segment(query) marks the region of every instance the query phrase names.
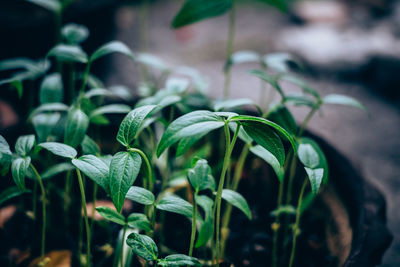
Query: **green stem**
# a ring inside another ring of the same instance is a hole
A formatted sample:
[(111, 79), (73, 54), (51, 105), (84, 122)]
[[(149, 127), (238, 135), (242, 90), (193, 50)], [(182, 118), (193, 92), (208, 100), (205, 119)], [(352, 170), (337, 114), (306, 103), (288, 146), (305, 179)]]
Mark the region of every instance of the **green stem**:
[(42, 179), (40, 175), (36, 169), (33, 165), (34, 164), (30, 164), (30, 166), (36, 177), (40, 187), (42, 196), (42, 227), (41, 246), (41, 258), (40, 262), (44, 262), (45, 247), (46, 227), (46, 194)]
[(141, 150), (136, 148), (129, 148), (130, 153), (131, 152), (135, 152), (138, 153), (142, 157), (145, 162), (147, 168), (148, 174), (148, 184), (146, 189), (150, 191), (152, 191), (153, 187), (152, 170), (150, 162), (148, 158), (145, 153)]
[(91, 66), (91, 62), (89, 61), (86, 66), (82, 81), (82, 84), (80, 90), (80, 96), (83, 95), (88, 79), (88, 78), (90, 71)]
[(97, 183), (94, 183), (93, 189), (93, 193), (92, 208), (91, 219), (92, 217), (90, 230), (91, 229), (90, 231), (92, 234), (95, 220), (95, 214), (96, 202), (98, 187)]
[(123, 229), (123, 233), (121, 243), (120, 259), (120, 267), (121, 267), (125, 266), (123, 265), (124, 261), (123, 254), (125, 237), (127, 228), (127, 224), (126, 222)]
[(85, 193), (84, 189), (82, 176), (80, 171), (78, 170), (80, 169), (76, 169), (76, 172), (78, 177), (79, 185), (81, 196), (82, 204), (82, 208), (84, 212), (84, 216), (86, 231), (86, 235), (87, 241), (86, 239), (87, 245), (87, 257), (86, 266), (89, 267), (91, 266), (90, 261), (91, 256), (90, 241), (91, 241), (90, 237), (91, 233), (90, 232), (90, 228), (88, 220), (87, 208), (86, 201)]
[(293, 241), (292, 246), (290, 259), (289, 263), (289, 267), (292, 267), (294, 262), (295, 255), (296, 249), (296, 245), (297, 237), (299, 234), (299, 229), (301, 213), (301, 206), (303, 198), (304, 193), (308, 182), (308, 179), (306, 178), (301, 189), (296, 212), (296, 219), (295, 224), (293, 230)]
[[(233, 0), (232, 6), (231, 10), (229, 14), (229, 25), (228, 38), (226, 46), (226, 61), (227, 63), (230, 59), (233, 51), (234, 40), (235, 28), (235, 5)], [(225, 73), (224, 89), (223, 94), (224, 98), (228, 98), (230, 94), (231, 71), (231, 68), (228, 68)]]
[(189, 254), (190, 258), (193, 254), (194, 243), (195, 239), (196, 231), (196, 225), (197, 207), (196, 199), (197, 195), (197, 191), (194, 195), (193, 200), (193, 214), (192, 225), (191, 236), (189, 252)]
[(219, 263), (221, 250), (220, 235), (220, 223), (222, 192), (224, 185), (225, 175), (230, 163), (230, 157), (235, 143), (237, 138), (240, 127), (236, 127), (236, 130), (231, 143), (230, 136), (230, 132), (228, 122), (225, 122), (224, 127), (225, 137), (226, 143), (224, 160), (218, 187), (214, 208), (216, 207), (216, 261), (217, 267), (219, 267)]
[(36, 202), (37, 198), (37, 184), (38, 184), (37, 180), (34, 180), (33, 195), (33, 213), (34, 219), (36, 222), (36, 218), (37, 204)]
[(312, 118), (315, 113), (319, 108), (320, 104), (317, 104), (317, 105), (313, 107), (306, 117), (301, 125), (301, 126), (297, 135), (299, 138), (302, 135), (311, 118)]

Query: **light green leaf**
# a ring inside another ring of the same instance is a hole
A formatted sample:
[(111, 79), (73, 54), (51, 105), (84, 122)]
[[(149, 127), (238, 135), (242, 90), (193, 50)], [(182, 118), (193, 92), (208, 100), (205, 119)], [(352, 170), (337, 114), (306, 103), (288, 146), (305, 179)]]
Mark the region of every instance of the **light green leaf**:
[(10, 147), (8, 143), (4, 137), (0, 135), (0, 153), (5, 154), (12, 155), (12, 153), (10, 149)]
[(282, 182), (284, 178), (284, 169), (277, 159), (273, 154), (263, 147), (259, 145), (257, 145), (250, 148), (250, 151), (265, 161), (272, 167), (278, 178), (280, 182)]
[(91, 138), (87, 135), (86, 134), (81, 144), (82, 149), (82, 153), (85, 155), (89, 154), (94, 155), (96, 156), (100, 154), (100, 148), (96, 142)]
[(114, 94), (109, 90), (102, 88), (93, 88), (86, 92), (85, 95), (86, 98), (90, 98), (98, 96), (110, 96)]
[(134, 253), (142, 258), (147, 261), (150, 261), (157, 260), (158, 256), (158, 249), (154, 241), (149, 237), (145, 235), (141, 235), (136, 233), (131, 233), (128, 237), (126, 242), (132, 249)]
[(201, 207), (204, 211), (206, 220), (211, 219), (212, 219), (213, 215), (213, 207), (214, 201), (209, 197), (205, 195), (196, 195), (197, 205)]
[(231, 110), (238, 107), (245, 106), (257, 106), (254, 102), (254, 101), (248, 98), (241, 98), (237, 99), (233, 99), (229, 100), (217, 101), (216, 102), (214, 106), (214, 110), (217, 111), (227, 110)]
[(24, 158), (17, 158), (12, 161), (11, 172), (15, 183), (20, 190), (25, 190), (25, 179), (28, 168), (31, 161), (31, 157), (26, 157)]
[(87, 55), (79, 46), (73, 45), (58, 44), (55, 47), (50, 50), (47, 56), (50, 57), (54, 57), (58, 60), (64, 62), (70, 62), (87, 63), (88, 61)]
[(246, 200), (245, 199), (243, 196), (236, 192), (228, 189), (223, 189), (222, 194), (222, 198), (229, 203), (235, 207), (239, 209), (251, 220), (251, 212)]
[(32, 119), (32, 123), (38, 137), (38, 142), (44, 142), (49, 136), (51, 134), (57, 123), (60, 119), (61, 117), (60, 113), (53, 113), (49, 114), (41, 114), (35, 115)]
[(191, 112), (180, 117), (171, 123), (166, 130), (159, 143), (157, 149), (157, 156), (159, 157), (166, 149), (182, 139), (187, 137), (194, 136), (203, 135), (224, 125), (223, 119), (213, 113), (209, 111), (201, 111), (197, 111)]
[(71, 158), (72, 159), (76, 157), (77, 153), (77, 151), (72, 147), (68, 145), (56, 142), (47, 142), (37, 145), (47, 150), (56, 155), (67, 158)]
[(60, 163), (53, 166), (47, 169), (41, 175), (42, 180), (48, 179), (63, 172), (74, 170), (75, 168), (72, 164), (63, 162), (65, 163)]
[(312, 169), (305, 167), (304, 167), (308, 176), (309, 181), (310, 181), (312, 192), (314, 195), (318, 194), (319, 188), (320, 188), (323, 177), (324, 169), (320, 168), (316, 169)]
[(72, 23), (67, 23), (61, 30), (63, 38), (70, 44), (78, 44), (84, 41), (88, 38), (89, 34), (89, 31), (87, 27), (83, 25)]
[(261, 79), (269, 84), (280, 94), (283, 99), (285, 98), (285, 96), (282, 90), (277, 81), (277, 78), (273, 76), (262, 70), (252, 69), (254, 70), (249, 70), (248, 73)]
[(193, 257), (188, 256), (183, 254), (171, 254), (173, 255), (168, 255), (166, 258), (162, 259), (159, 260), (158, 265), (161, 266), (167, 267), (184, 266), (202, 266), (199, 260)]
[(110, 189), (111, 197), (116, 208), (119, 213), (122, 208), (126, 195), (128, 191), (135, 181), (139, 173), (142, 161), (141, 157), (138, 153), (134, 152), (119, 152), (114, 155), (111, 161), (110, 169), (109, 174), (110, 178)]
[(123, 43), (119, 41), (112, 41), (102, 46), (95, 51), (90, 58), (90, 62), (92, 62), (97, 59), (106, 55), (113, 53), (120, 53), (128, 56), (129, 58), (134, 59), (134, 57), (130, 49)]
[(64, 135), (64, 142), (69, 145), (73, 147), (77, 147), (82, 142), (84, 138), (89, 125), (89, 120), (87, 116), (81, 109), (72, 107), (68, 112), (67, 119), (66, 127)]
[(58, 102), (62, 102), (63, 96), (63, 85), (61, 75), (58, 73), (52, 73), (54, 74), (47, 75), (43, 80), (40, 87), (39, 97), (40, 101), (41, 104)]
[(238, 51), (232, 54), (231, 58), (230, 59), (230, 64), (234, 64), (232, 65), (239, 64), (253, 62), (260, 62), (260, 55), (256, 52), (248, 50), (241, 50), (243, 51)]
[(32, 111), (28, 119), (29, 120), (32, 118), (36, 115), (43, 112), (51, 112), (66, 111), (68, 110), (68, 106), (62, 103), (47, 103), (41, 105)]
[(305, 167), (312, 168), (310, 169), (317, 167), (319, 164), (319, 158), (318, 154), (315, 150), (312, 145), (308, 144), (300, 144), (297, 152), (298, 157)]
[(119, 113), (128, 113), (131, 111), (131, 107), (127, 105), (121, 104), (112, 104), (108, 105), (102, 106), (96, 109), (91, 112), (90, 117), (93, 117), (104, 114)]
[(126, 195), (126, 198), (138, 203), (145, 205), (153, 205), (155, 201), (155, 197), (152, 192), (151, 192), (146, 189), (140, 187), (132, 186), (129, 190)]
[(323, 98), (323, 103), (326, 104), (334, 104), (352, 106), (358, 108), (366, 112), (367, 112), (367, 110), (365, 106), (360, 103), (360, 102), (353, 98), (348, 96), (337, 94), (331, 94), (324, 97)]
[(159, 58), (151, 54), (147, 53), (137, 53), (136, 56), (136, 62), (146, 65), (150, 67), (164, 71), (168, 70), (168, 66)]
[(311, 108), (315, 107), (317, 104), (317, 102), (309, 96), (302, 93), (290, 93), (285, 96), (284, 103), (290, 103), (294, 105), (295, 106), (307, 106)]
[(0, 193), (0, 205), (7, 201), (8, 200), (12, 198), (16, 197), (25, 193), (32, 192), (29, 190), (23, 190), (21, 191), (18, 187), (12, 186), (14, 187), (10, 187), (4, 190)]
[(170, 92), (168, 93), (180, 94), (184, 93), (189, 87), (190, 83), (188, 79), (185, 78), (169, 77), (166, 82), (165, 91)]
[(182, 27), (208, 18), (215, 17), (221, 15), (225, 13), (232, 7), (233, 1), (231, 0), (187, 0), (183, 6), (175, 17), (172, 23), (173, 28), (177, 28)]
[(25, 0), (27, 1), (53, 12), (57, 13), (61, 11), (62, 7), (62, 4), (57, 0)]
[(72, 164), (76, 167), (97, 184), (104, 188), (104, 190), (108, 193), (110, 192), (109, 187), (109, 167), (101, 160), (97, 157), (93, 155), (84, 155), (77, 159), (72, 159)]
[(324, 153), (320, 147), (315, 141), (310, 138), (304, 137), (303, 137), (299, 139), (299, 143), (302, 144), (308, 144), (312, 146), (314, 150), (318, 153), (319, 160), (319, 164), (315, 167), (318, 168), (322, 168), (324, 169), (323, 180), (323, 184), (326, 184), (328, 180), (329, 170), (328, 163), (326, 157)]
[(129, 227), (134, 228), (148, 232), (152, 230), (151, 228), (151, 224), (146, 215), (139, 213), (133, 213), (128, 216), (127, 221)]
[(146, 105), (148, 106), (143, 106), (135, 109), (128, 113), (121, 123), (117, 136), (117, 141), (121, 143), (122, 145), (127, 146), (131, 143), (136, 136), (138, 131), (140, 128), (143, 122), (156, 107), (155, 105)]
[(158, 202), (156, 206), (157, 209), (164, 210), (170, 212), (177, 213), (185, 216), (188, 218), (192, 218), (193, 216), (193, 205), (181, 198), (174, 195), (167, 195)]
[(202, 159), (201, 159), (196, 162), (196, 163), (194, 167), (188, 171), (188, 178), (191, 185), (192, 185), (196, 192), (207, 189), (214, 191), (216, 186), (215, 181), (211, 173), (211, 169), (206, 160)]
[(98, 206), (97, 208), (96, 206), (96, 211), (105, 219), (121, 225), (125, 225), (125, 217), (121, 214), (115, 211), (115, 210), (108, 207), (102, 206)]
[(25, 135), (18, 137), (18, 138), (15, 145), (15, 149), (16, 153), (22, 157), (23, 157), (29, 154), (35, 143), (35, 136), (33, 135)]
[(195, 245), (196, 248), (198, 248), (203, 246), (207, 244), (207, 243), (211, 238), (213, 234), (214, 229), (214, 225), (212, 219), (210, 218), (211, 219), (206, 219), (202, 225), (201, 226), (199, 230)]

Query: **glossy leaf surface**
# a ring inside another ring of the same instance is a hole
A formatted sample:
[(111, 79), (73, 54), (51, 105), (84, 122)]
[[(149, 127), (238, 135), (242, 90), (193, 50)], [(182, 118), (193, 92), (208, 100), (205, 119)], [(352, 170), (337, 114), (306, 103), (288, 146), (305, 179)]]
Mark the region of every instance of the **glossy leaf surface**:
[(128, 237), (126, 242), (132, 249), (134, 253), (142, 258), (147, 261), (157, 260), (158, 256), (158, 249), (154, 241), (149, 237), (145, 235), (141, 235), (136, 233), (131, 233)]
[(29, 153), (32, 149), (35, 143), (35, 136), (33, 135), (26, 135), (18, 137), (18, 138), (15, 145), (15, 149), (16, 153), (23, 157), (29, 154)]
[(109, 167), (101, 160), (97, 157), (93, 155), (85, 155), (72, 160), (72, 164), (97, 184), (104, 188), (105, 192), (109, 193)]
[(125, 217), (121, 214), (115, 211), (115, 210), (108, 207), (102, 206), (98, 206), (97, 208), (96, 206), (96, 211), (104, 218), (107, 220), (114, 222), (121, 225), (125, 225)]
[(153, 205), (155, 200), (153, 193), (141, 187), (132, 186), (128, 191), (126, 195), (126, 198), (138, 203), (145, 205)]
[(37, 145), (45, 149), (58, 156), (64, 157), (67, 158), (75, 158), (77, 154), (77, 151), (72, 147), (71, 146), (56, 142), (47, 142)]
[(247, 202), (243, 196), (236, 192), (228, 189), (224, 189), (222, 192), (222, 198), (233, 206), (237, 208), (243, 212), (250, 220), (251, 218), (251, 212)]

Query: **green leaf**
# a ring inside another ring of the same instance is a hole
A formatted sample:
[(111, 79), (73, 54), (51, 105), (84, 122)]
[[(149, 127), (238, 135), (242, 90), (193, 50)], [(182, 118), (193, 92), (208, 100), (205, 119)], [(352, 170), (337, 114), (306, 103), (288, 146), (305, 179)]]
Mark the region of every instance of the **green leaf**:
[(49, 57), (51, 56), (62, 62), (70, 62), (87, 63), (88, 61), (87, 55), (79, 46), (73, 45), (58, 44), (55, 47), (50, 50), (47, 56)]
[(216, 186), (215, 181), (211, 173), (211, 169), (206, 160), (202, 159), (201, 159), (196, 162), (196, 163), (194, 167), (188, 171), (188, 178), (191, 185), (192, 185), (196, 192), (207, 189), (214, 191)]
[(43, 80), (40, 87), (39, 97), (40, 101), (41, 104), (58, 102), (62, 102), (63, 96), (63, 85), (61, 75), (58, 73), (52, 73), (54, 74), (47, 75)]
[(15, 183), (20, 190), (25, 190), (25, 179), (28, 168), (31, 161), (31, 157), (26, 157), (24, 158), (17, 158), (13, 160), (11, 168), (12, 176), (13, 178)]
[(259, 122), (251, 121), (245, 121), (241, 123), (247, 134), (257, 143), (273, 154), (273, 155), (278, 161), (281, 166), (285, 165), (284, 164), (285, 158), (285, 151), (282, 142), (280, 138), (274, 130), (268, 125)]
[(41, 105), (32, 111), (28, 119), (29, 120), (38, 114), (44, 112), (51, 112), (62, 111), (66, 111), (68, 110), (68, 106), (62, 103), (47, 103)]
[(319, 188), (320, 188), (323, 177), (324, 169), (320, 168), (316, 169), (312, 169), (305, 167), (304, 167), (308, 176), (309, 181), (310, 181), (312, 192), (314, 195), (318, 194)]
[(44, 142), (49, 136), (51, 134), (57, 123), (60, 119), (61, 117), (60, 113), (54, 113), (50, 114), (41, 114), (35, 115), (32, 119), (32, 123), (34, 127), (36, 133), (38, 137), (38, 142)]
[(1, 135), (0, 136), (0, 152), (1, 154), (5, 154), (12, 155), (12, 153), (10, 149), (10, 147), (8, 143), (5, 138)]
[(272, 53), (264, 56), (263, 61), (269, 70), (270, 68), (280, 73), (288, 73), (290, 70), (289, 62), (293, 62), (296, 63), (299, 68), (301, 68), (301, 66), (298, 62), (298, 61), (293, 58), (293, 56), (287, 53)]
[(222, 194), (222, 198), (229, 203), (240, 210), (251, 220), (251, 212), (246, 200), (245, 199), (243, 196), (236, 192), (228, 189), (223, 189)]
[(121, 225), (125, 225), (125, 217), (121, 214), (115, 211), (115, 210), (108, 207), (102, 206), (98, 206), (97, 208), (96, 206), (96, 211), (105, 219)]
[(326, 157), (324, 153), (320, 147), (315, 141), (310, 138), (304, 137), (303, 137), (299, 139), (299, 143), (302, 144), (308, 144), (312, 146), (314, 150), (318, 153), (319, 160), (319, 164), (315, 167), (318, 168), (323, 168), (324, 170), (323, 184), (326, 184), (328, 180), (329, 170), (328, 163)]
[(285, 96), (284, 103), (290, 103), (294, 105), (295, 106), (307, 106), (311, 108), (315, 107), (317, 104), (317, 102), (309, 96), (302, 93), (290, 93)]
[(132, 186), (129, 190), (126, 195), (126, 198), (138, 203), (145, 205), (153, 205), (155, 201), (155, 197), (152, 192), (151, 192), (146, 189), (140, 187)]
[(275, 107), (273, 111), (269, 114), (268, 119), (276, 123), (290, 133), (290, 134), (295, 135), (297, 134), (298, 128), (295, 120), (290, 111), (283, 105), (278, 105), (280, 106)]
[(57, 0), (25, 0), (27, 1), (53, 12), (57, 13), (61, 11), (62, 9), (62, 4)]
[(180, 140), (177, 146), (176, 157), (178, 157), (184, 154), (199, 140), (205, 135), (208, 133), (204, 133), (196, 136), (191, 136)]
[(63, 162), (65, 163), (60, 163), (53, 166), (47, 169), (41, 175), (42, 180), (48, 179), (63, 172), (68, 171), (74, 170), (75, 168), (72, 164)]
[(72, 164), (76, 167), (97, 184), (104, 188), (104, 190), (108, 193), (110, 192), (109, 187), (109, 167), (101, 160), (97, 157), (93, 155), (84, 155), (77, 159), (72, 159)]
[(281, 80), (284, 80), (296, 85), (301, 88), (304, 93), (309, 94), (316, 98), (316, 99), (320, 99), (320, 95), (319, 94), (316, 90), (312, 88), (303, 80), (297, 77), (285, 75), (286, 76), (281, 77)]
[(89, 125), (89, 120), (87, 116), (81, 109), (72, 107), (68, 112), (67, 119), (66, 127), (64, 135), (64, 142), (69, 145), (73, 147), (77, 147), (82, 142), (84, 138)]
[(141, 157), (138, 153), (134, 152), (119, 152), (114, 155), (111, 161), (110, 169), (109, 173), (110, 179), (110, 192), (112, 200), (118, 212), (120, 212), (122, 208), (126, 195), (128, 191), (135, 181), (139, 173), (142, 161)]
[(168, 195), (163, 198), (157, 203), (156, 208), (162, 210), (183, 215), (188, 218), (192, 218), (193, 216), (192, 211), (193, 213), (193, 205), (181, 198), (174, 195)]
[(259, 63), (261, 59), (259, 54), (253, 51), (245, 50), (241, 51), (238, 51), (232, 54), (231, 58), (228, 61), (225, 67), (225, 70), (229, 69), (232, 65), (240, 64), (244, 63), (248, 63), (257, 62)]
[(213, 234), (214, 229), (214, 225), (212, 219), (207, 219), (201, 226), (199, 230), (195, 245), (196, 248), (202, 247), (203, 246), (207, 244), (207, 243), (211, 238)]
[(282, 206), (270, 212), (270, 215), (274, 217), (278, 216), (279, 215), (284, 214), (295, 215), (296, 213), (296, 208), (291, 205), (282, 205)]
[(209, 197), (205, 195), (196, 195), (197, 205), (201, 207), (204, 211), (206, 220), (211, 219), (212, 219), (213, 215), (213, 207), (214, 201)]
[(166, 71), (168, 70), (168, 66), (159, 58), (151, 54), (147, 53), (137, 53), (136, 56), (136, 62), (146, 65), (153, 68), (158, 69), (162, 71)]
[(193, 136), (203, 135), (224, 125), (224, 120), (212, 112), (208, 111), (197, 111), (191, 112), (180, 117), (171, 123), (166, 130), (159, 143), (157, 149), (157, 156), (159, 157), (166, 149), (182, 139)]
[(280, 94), (283, 99), (285, 98), (285, 96), (282, 90), (277, 81), (277, 78), (269, 74), (262, 70), (252, 69), (254, 70), (249, 70), (248, 73), (261, 79), (269, 84)]
[(135, 254), (143, 258), (144, 260), (149, 261), (157, 260), (158, 256), (158, 249), (154, 241), (149, 237), (145, 235), (141, 235), (136, 233), (132, 233), (127, 237), (127, 241), (128, 246), (130, 246)]
[(367, 112), (367, 110), (365, 106), (360, 103), (360, 102), (353, 98), (348, 96), (337, 94), (332, 94), (325, 96), (323, 99), (323, 103), (326, 104), (332, 104), (345, 105), (355, 107)]
[(84, 41), (88, 38), (89, 34), (89, 30), (86, 26), (73, 23), (67, 23), (61, 30), (63, 38), (70, 44), (78, 44)]
[(8, 171), (9, 171), (12, 159), (12, 155), (10, 154), (0, 153), (0, 175), (3, 176), (7, 175)]
[(298, 157), (305, 167), (312, 168), (310, 169), (317, 167), (319, 164), (319, 158), (318, 154), (315, 150), (312, 145), (308, 144), (300, 144), (297, 152)]
[(122, 113), (128, 113), (131, 111), (131, 107), (127, 105), (121, 104), (112, 104), (108, 105), (102, 106), (96, 109), (91, 112), (90, 117), (93, 117), (104, 114), (108, 114), (115, 113), (115, 114)]
[(15, 149), (16, 153), (22, 157), (23, 157), (29, 154), (35, 143), (35, 136), (33, 135), (25, 135), (18, 137), (18, 138), (15, 145)]
[(155, 105), (146, 105), (148, 106), (143, 106), (135, 109), (128, 113), (121, 123), (117, 136), (117, 141), (123, 145), (127, 147), (133, 140), (136, 137), (137, 133), (141, 126), (143, 122), (156, 107)]
[(225, 13), (232, 7), (233, 1), (231, 0), (187, 0), (183, 6), (175, 17), (172, 23), (173, 28), (177, 28), (182, 27), (208, 18), (215, 17), (221, 15)]
[(152, 230), (151, 228), (151, 224), (146, 215), (139, 213), (133, 213), (128, 216), (127, 221), (129, 227), (134, 228), (148, 232)]
[(112, 53), (120, 53), (126, 55), (132, 59), (134, 59), (134, 57), (130, 49), (123, 43), (119, 41), (112, 41), (102, 46), (95, 51), (90, 58), (90, 62), (92, 62), (97, 59)]
[(250, 151), (265, 161), (272, 167), (278, 178), (280, 182), (282, 182), (284, 178), (284, 169), (282, 165), (280, 164), (278, 160), (273, 154), (263, 147), (259, 145), (257, 145), (250, 148)]
[(0, 205), (7, 201), (8, 200), (12, 198), (16, 197), (25, 193), (32, 192), (29, 190), (21, 190), (17, 187), (13, 186), (14, 187), (10, 187), (4, 190), (0, 193)]
[(77, 153), (77, 151), (72, 147), (68, 145), (56, 142), (47, 142), (37, 145), (47, 150), (56, 155), (67, 158), (71, 158), (72, 159), (76, 157)]
[(263, 118), (251, 116), (243, 115), (238, 115), (240, 116), (235, 116), (229, 119), (229, 121), (235, 122), (233, 121), (248, 122), (255, 122), (254, 126), (258, 126), (258, 123), (264, 124), (270, 126), (275, 129), (278, 133), (286, 138), (291, 144), (294, 151), (296, 151), (297, 150), (296, 143), (293, 138), (291, 134), (290, 134), (283, 128), (277, 124), (271, 121), (267, 120)]
[(85, 95), (86, 98), (90, 98), (98, 96), (110, 96), (114, 94), (109, 90), (102, 88), (93, 88), (86, 92)]
[(96, 142), (91, 138), (87, 135), (86, 134), (81, 144), (82, 149), (82, 153), (85, 155), (89, 154), (94, 155), (96, 156), (100, 154), (100, 148)]
[(190, 83), (188, 79), (185, 78), (169, 77), (166, 82), (165, 91), (170, 92), (168, 93), (180, 94), (184, 93), (189, 87)]
[(227, 110), (231, 110), (238, 107), (243, 106), (249, 106), (247, 105), (253, 106), (257, 106), (254, 102), (254, 101), (248, 98), (241, 98), (237, 99), (234, 99), (219, 101), (216, 102), (214, 106), (214, 110), (217, 111)]
[(163, 259), (160, 259), (158, 263), (159, 266), (171, 267), (180, 266), (202, 266), (199, 260), (193, 257), (188, 256), (183, 254), (171, 254), (173, 255), (169, 255)]

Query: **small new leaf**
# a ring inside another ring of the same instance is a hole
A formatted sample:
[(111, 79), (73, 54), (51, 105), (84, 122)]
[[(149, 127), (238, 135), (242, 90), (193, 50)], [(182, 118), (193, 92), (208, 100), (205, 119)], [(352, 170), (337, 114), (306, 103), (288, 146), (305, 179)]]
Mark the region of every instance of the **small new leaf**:
[(64, 62), (70, 62), (87, 63), (88, 59), (87, 55), (80, 47), (75, 45), (71, 45), (59, 44), (50, 50), (47, 56), (49, 57), (52, 56), (56, 58), (58, 60)]
[(325, 169), (320, 168), (316, 169), (312, 169), (305, 167), (306, 172), (311, 185), (312, 192), (314, 195), (318, 194), (319, 189), (323, 178), (324, 170)]
[(319, 164), (319, 158), (318, 154), (315, 150), (312, 145), (308, 144), (300, 144), (298, 148), (297, 154), (300, 160), (303, 164), (304, 166), (312, 169), (313, 168), (317, 167)]
[(67, 116), (67, 120), (66, 127), (64, 135), (64, 142), (69, 145), (73, 147), (77, 147), (82, 142), (84, 138), (89, 125), (89, 120), (87, 116), (81, 109), (72, 107), (69, 111)]
[(157, 260), (158, 256), (158, 249), (154, 241), (149, 237), (145, 235), (141, 235), (136, 233), (132, 233), (127, 237), (127, 241), (128, 246), (130, 246), (135, 254), (143, 258), (144, 260), (149, 261)]
[(194, 168), (190, 169), (188, 173), (188, 178), (190, 183), (193, 187), (196, 192), (207, 189), (214, 191), (216, 186), (215, 181), (212, 175), (211, 174), (211, 169), (206, 160), (202, 159), (201, 159), (196, 162)]
[(128, 56), (129, 58), (134, 59), (134, 57), (131, 50), (123, 43), (119, 41), (112, 41), (102, 46), (95, 51), (90, 58), (90, 62), (92, 62), (97, 59), (106, 55), (113, 53), (121, 53)]
[(23, 157), (29, 154), (35, 143), (35, 136), (33, 135), (27, 135), (23, 136), (20, 136), (17, 140), (15, 145), (15, 149), (16, 153), (22, 157)]
[(61, 75), (58, 73), (52, 73), (54, 74), (47, 75), (43, 80), (40, 87), (39, 97), (41, 105), (42, 104), (49, 103), (62, 102), (63, 96), (63, 85)]
[(12, 163), (11, 170), (13, 179), (15, 183), (20, 190), (25, 190), (25, 179), (28, 168), (31, 161), (31, 157), (27, 157), (23, 158), (16, 158)]
[(348, 96), (337, 94), (332, 94), (325, 96), (323, 99), (323, 103), (326, 104), (334, 104), (352, 106), (358, 108), (366, 112), (367, 112), (367, 110), (365, 106), (360, 103), (360, 102), (353, 98)]
[(108, 207), (102, 206), (98, 206), (97, 208), (96, 206), (96, 211), (105, 219), (116, 223), (121, 225), (125, 225), (125, 217), (121, 214), (115, 211), (115, 210)]
[(222, 192), (222, 198), (229, 203), (235, 207), (239, 209), (251, 220), (251, 212), (246, 200), (245, 199), (243, 196), (236, 192), (228, 189), (224, 189)]
[(63, 38), (70, 44), (78, 44), (84, 41), (88, 38), (89, 34), (89, 31), (86, 26), (73, 23), (69, 23), (64, 26), (63, 27), (61, 31), (62, 33)]

